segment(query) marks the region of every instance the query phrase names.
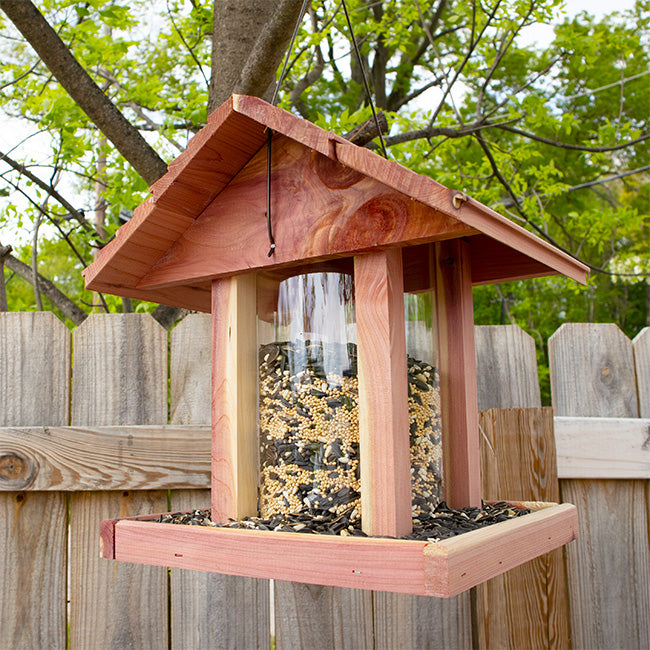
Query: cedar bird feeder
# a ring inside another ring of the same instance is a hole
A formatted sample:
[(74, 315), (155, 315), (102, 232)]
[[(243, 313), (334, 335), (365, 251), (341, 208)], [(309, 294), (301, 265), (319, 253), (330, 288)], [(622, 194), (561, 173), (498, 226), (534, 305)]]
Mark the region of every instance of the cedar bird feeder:
[[(526, 503), (531, 513), (440, 541), (406, 539), (418, 513), (431, 511), (441, 496), (453, 509), (482, 506), (472, 291), (474, 285), (561, 274), (585, 283), (587, 267), (476, 201), (257, 98), (235, 95), (218, 108), (151, 190), (152, 194), (84, 272), (87, 289), (212, 313), (212, 523), (301, 511), (303, 520), (322, 520), (325, 514), (359, 519), (366, 538), (343, 532), (322, 535), (158, 523), (139, 517), (101, 522), (102, 556), (131, 562), (319, 584), (449, 597), (572, 540), (577, 536), (577, 514), (573, 504)], [(405, 295), (428, 295), (434, 359), (422, 362), (406, 348)], [(333, 295), (338, 316), (323, 307)]]

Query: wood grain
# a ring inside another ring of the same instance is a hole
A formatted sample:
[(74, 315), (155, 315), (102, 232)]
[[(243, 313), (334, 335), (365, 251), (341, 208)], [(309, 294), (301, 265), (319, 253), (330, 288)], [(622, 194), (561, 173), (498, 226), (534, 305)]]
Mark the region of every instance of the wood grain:
[(212, 318), (212, 516), (214, 522), (224, 522), (231, 518), (236, 519), (257, 514), (257, 484), (259, 471), (256, 409), (251, 406), (257, 403), (257, 382), (258, 372), (256, 324), (256, 279), (254, 274), (213, 281)]
[(436, 293), (435, 291), (440, 373), (441, 408), (443, 439), (445, 498), (451, 507), (480, 506), (481, 500), (480, 465), (475, 344), (470, 260), (466, 243), (460, 240), (436, 243), (435, 251)]
[(363, 529), (367, 534), (397, 537), (410, 533), (412, 529), (409, 430), (406, 346), (405, 336), (402, 260), (400, 250), (391, 250), (355, 257), (355, 302), (358, 348), (359, 412), (359, 435), (362, 523)]
[[(569, 648), (568, 609), (564, 564), (561, 549), (535, 559), (476, 588), (476, 629), (480, 648)], [(553, 414), (551, 408), (520, 408), (516, 409), (491, 409), (480, 413), (480, 423), (482, 434), (482, 481), (484, 498), (492, 500), (505, 499), (510, 500), (559, 501), (559, 488), (554, 453)]]
[[(2, 580), (0, 599), (1, 643), (12, 649), (50, 648), (60, 650), (66, 649), (66, 612), (67, 546), (66, 495), (58, 492), (46, 493), (0, 492), (0, 573)], [(68, 423), (71, 336), (64, 325), (51, 313), (0, 313), (0, 426), (17, 425), (64, 425)]]
[[(580, 512), (582, 533), (578, 542), (567, 549), (567, 567), (570, 598), (571, 631), (574, 647), (595, 648), (643, 648), (650, 636), (649, 597), (650, 591), (650, 546), (648, 538), (649, 522), (646, 481), (602, 480), (562, 480), (561, 485), (562, 498), (577, 505)], [(573, 324), (562, 326), (549, 340), (551, 372), (551, 386), (556, 414), (562, 416), (638, 417), (636, 386), (631, 343), (614, 324)]]
[(381, 592), (374, 592), (373, 599), (375, 618), (375, 649), (380, 650), (391, 650), (395, 648), (413, 649), (426, 648), (455, 649), (472, 648), (471, 613), (469, 591), (451, 598), (442, 599), (429, 596), (419, 596)]
[[(0, 428), (0, 490), (63, 491), (158, 489), (205, 487), (210, 485), (210, 426), (191, 426), (177, 427), (166, 425), (135, 425), (120, 427), (14, 427)], [(180, 457), (184, 459), (181, 467), (177, 461)]]
[(620, 648), (646, 648), (650, 637), (650, 572), (648, 522), (647, 480), (562, 480), (561, 485), (563, 498), (572, 501), (580, 512), (580, 537), (577, 543), (567, 548), (567, 562), (573, 647), (601, 649)]
[[(269, 583), (265, 580), (186, 570), (170, 569), (171, 644), (174, 650), (219, 647), (268, 648), (270, 635), (269, 614)], [(211, 437), (209, 426), (211, 415), (211, 317), (203, 314), (189, 314), (171, 331), (170, 366), (171, 393), (170, 404), (170, 421), (175, 425), (209, 425), (206, 437), (208, 448), (206, 457), (209, 463)], [(210, 507), (210, 490), (173, 490), (170, 496), (171, 508), (176, 511)]]
[(138, 284), (139, 289), (170, 287), (241, 272), (316, 261), (329, 257), (349, 256), (375, 247), (428, 241), (471, 234), (475, 232), (452, 218), (436, 212), (406, 195), (359, 174), (351, 173), (348, 168), (285, 137), (275, 136), (273, 147), (272, 198), (273, 232), (276, 248), (270, 258), (266, 218), (267, 148), (259, 151), (244, 168), (175, 242)]
[(182, 568), (329, 585), (443, 597), (453, 596), (479, 583), (575, 539), (577, 532), (577, 514), (574, 505), (522, 502), (534, 511), (529, 514), (435, 543), (409, 540), (312, 535), (184, 525), (172, 525), (134, 519), (121, 519), (115, 523), (115, 555), (118, 560)]
[[(559, 485), (555, 469), (553, 426), (548, 410), (538, 410), (541, 404), (535, 347), (531, 337), (515, 325), (475, 327), (477, 351), (478, 399), (480, 408), (521, 410), (480, 412), (483, 493), (486, 498), (512, 498), (518, 495), (525, 499), (559, 500)], [(568, 596), (563, 551), (558, 549), (476, 587), (473, 591), (475, 622), (475, 636), (481, 648), (508, 648), (516, 650), (521, 647), (569, 648)], [(525, 598), (525, 607), (521, 606), (521, 598)]]
[(504, 325), (500, 326), (479, 326), (474, 329), (476, 350), (478, 408), (482, 410), (493, 408), (518, 408), (535, 407), (541, 405), (540, 391), (537, 373), (537, 362), (535, 344), (531, 336), (515, 325)]
[(593, 418), (555, 417), (555, 433), (557, 453), (558, 471), (559, 478), (650, 479), (650, 419), (630, 418)]
[[(276, 646), (277, 650), (300, 648), (323, 648), (360, 650), (373, 648), (373, 636), (372, 593), (367, 591), (288, 582), (277, 580), (275, 584), (275, 614)], [(324, 556), (320, 561), (326, 563), (328, 559)]]
[[(396, 205), (430, 216), (422, 224), (426, 229), (449, 220), (460, 225), (462, 232), (446, 235), (456, 237), (479, 232), (485, 233), (475, 243), (477, 282), (491, 282), (561, 272), (584, 283), (587, 267), (481, 204), (432, 180), (349, 142), (285, 111), (252, 97), (233, 96), (216, 111), (205, 126), (190, 142), (186, 151), (170, 165), (168, 173), (152, 187), (153, 197), (135, 211), (134, 217), (102, 251), (98, 260), (85, 271), (86, 287), (197, 309), (208, 309), (204, 288), (198, 292), (187, 279), (203, 272), (204, 279), (257, 267), (250, 258), (264, 265), (288, 262), (298, 263), (302, 252), (299, 246), (295, 248), (293, 258), (282, 257), (289, 249), (285, 234), (280, 227), (281, 251), (275, 259), (264, 258), (258, 247), (263, 241), (264, 192), (256, 189), (256, 210), (251, 213), (247, 209), (253, 186), (234, 205), (246, 222), (250, 214), (259, 214), (252, 251), (244, 248), (228, 259), (228, 246), (239, 247), (244, 239), (229, 226), (224, 231), (234, 236), (218, 256), (203, 255), (191, 275), (184, 277), (177, 267), (180, 260), (189, 261), (182, 253), (179, 235), (195, 227), (194, 220), (223, 199), (244, 174), (240, 169), (257, 155), (260, 166), (268, 129), (275, 133), (276, 142), (290, 141), (304, 154), (312, 155), (317, 161), (329, 195), (347, 191), (349, 187), (367, 182), (383, 187), (378, 197), (381, 209), (365, 210), (368, 224), (381, 227), (365, 229), (364, 220), (360, 220), (355, 231), (371, 238), (370, 246), (380, 245), (385, 223), (394, 219)], [(158, 267), (145, 282), (147, 287), (137, 285), (144, 277), (142, 264), (150, 266), (155, 255), (152, 251), (133, 256), (133, 250), (146, 245), (153, 234), (166, 242), (166, 249), (175, 251), (176, 260), (159, 260)], [(306, 195), (310, 200), (318, 189), (301, 179), (279, 189), (280, 198), (291, 197), (288, 208), (297, 216), (309, 212), (298, 207)], [(166, 292), (154, 286), (167, 281), (178, 282), (182, 288)], [(217, 264), (221, 271), (205, 274), (221, 256), (228, 260), (226, 268)], [(417, 241), (402, 232), (402, 239), (393, 239), (391, 243), (400, 246)], [(298, 229), (304, 241), (320, 239), (314, 234)], [(334, 254), (339, 243), (331, 236), (327, 254)], [(341, 209), (336, 202), (328, 204), (334, 214)], [(189, 247), (198, 249), (201, 243), (198, 237)], [(238, 267), (240, 260), (249, 260), (249, 267)], [(220, 245), (225, 241), (219, 237), (212, 244)], [(129, 270), (130, 277), (126, 280), (123, 270)], [(330, 217), (323, 212), (325, 225)], [(363, 250), (347, 248), (348, 253)]]
[[(576, 539), (578, 530), (577, 509), (571, 504), (547, 504), (523, 501), (534, 511), (529, 514), (433, 544), (427, 545), (424, 550), (425, 558), (426, 587), (428, 595), (441, 595), (452, 596), (514, 568), (534, 558), (558, 548)], [(441, 570), (446, 566), (446, 574)]]
[[(135, 567), (98, 558), (99, 527), (102, 519), (159, 511), (167, 506), (167, 491), (120, 491), (116, 492), (80, 492), (72, 495), (70, 501), (70, 648), (130, 647), (166, 647), (168, 642), (168, 603), (166, 570), (157, 567), (139, 566)], [(72, 425), (163, 424), (167, 422), (167, 338), (164, 329), (148, 315), (105, 315), (93, 314), (75, 331), (73, 372)]]
[(650, 327), (646, 327), (632, 340), (636, 373), (639, 416), (643, 418), (650, 418)]
[(631, 342), (615, 324), (570, 323), (562, 325), (548, 340), (552, 399), (557, 415), (601, 417), (639, 417), (633, 355)]

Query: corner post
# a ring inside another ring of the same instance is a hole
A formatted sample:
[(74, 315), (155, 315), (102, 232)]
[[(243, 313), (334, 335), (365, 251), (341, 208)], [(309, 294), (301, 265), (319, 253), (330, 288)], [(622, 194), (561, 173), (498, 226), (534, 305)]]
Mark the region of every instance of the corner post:
[(258, 444), (257, 421), (257, 343), (256, 320), (256, 278), (254, 273), (214, 280), (212, 284), (212, 471), (212, 519), (215, 523), (257, 514)]
[(439, 349), (439, 361), (441, 392), (443, 450), (445, 494), (446, 501), (452, 507), (481, 506), (480, 458), (473, 305), (469, 245), (461, 239), (436, 242), (434, 249), (436, 288), (435, 296)]
[(358, 349), (360, 463), (362, 521), (363, 530), (370, 535), (400, 536), (412, 532), (407, 370), (405, 334), (402, 255), (398, 248), (356, 256), (354, 260), (355, 300)]

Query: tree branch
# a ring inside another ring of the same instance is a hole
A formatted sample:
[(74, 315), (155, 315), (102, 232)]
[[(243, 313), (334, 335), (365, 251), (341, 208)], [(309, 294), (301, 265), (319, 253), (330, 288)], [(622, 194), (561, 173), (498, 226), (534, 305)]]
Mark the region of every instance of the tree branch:
[(429, 121), (429, 126), (433, 125), (445, 102), (447, 97), (463, 70), (465, 66), (473, 54), (475, 49), (481, 40), (485, 32), (495, 16), (501, 0), (497, 0), (483, 27), (475, 39), (475, 29), (476, 25), (475, 16), (475, 7), (473, 12), (472, 33), (468, 50), (462, 62), (455, 72), (452, 80), (448, 84), (438, 105)]
[(499, 128), (545, 144), (561, 148), (589, 152), (609, 152), (623, 149), (644, 141), (650, 138), (650, 134), (645, 134), (634, 140), (622, 143), (616, 145), (606, 146), (591, 147), (583, 145), (576, 145), (553, 140), (506, 125), (501, 125)]
[(94, 237), (100, 242), (104, 240), (100, 235), (86, 219), (84, 215), (70, 204), (56, 189), (49, 184), (45, 182), (31, 172), (23, 165), (15, 161), (6, 154), (0, 151), (0, 160), (3, 160), (16, 171), (25, 176), (35, 184), (46, 192), (68, 211), (69, 215), (77, 221), (81, 225), (83, 229)]
[[(87, 314), (57, 288), (52, 282), (41, 275), (37, 273), (37, 280), (40, 291), (49, 299), (51, 303), (59, 309), (63, 314), (77, 325), (84, 321), (87, 316)], [(9, 253), (5, 258), (5, 265), (12, 271), (28, 282), (29, 284), (33, 284), (32, 270), (30, 266), (22, 262)], [(0, 242), (0, 249), (4, 248)]]
[(449, 138), (455, 138), (464, 137), (485, 129), (492, 128), (502, 128), (503, 125), (519, 121), (522, 118), (513, 118), (504, 122), (484, 122), (478, 121), (471, 124), (454, 127), (436, 127), (430, 126), (398, 134), (385, 138), (386, 145), (389, 146), (418, 139), (428, 139), (433, 137), (442, 136)]
[(0, 7), (34, 49), (62, 86), (86, 114), (150, 186), (167, 171), (167, 165), (158, 155), (90, 77), (36, 7), (28, 0), (0, 0)]

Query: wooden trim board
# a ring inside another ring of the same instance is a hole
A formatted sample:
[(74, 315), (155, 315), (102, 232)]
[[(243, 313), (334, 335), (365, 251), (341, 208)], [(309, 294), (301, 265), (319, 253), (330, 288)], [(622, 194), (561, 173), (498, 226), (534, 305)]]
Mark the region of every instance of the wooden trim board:
[(516, 566), (576, 539), (578, 527), (576, 507), (570, 504), (526, 503), (535, 512), (436, 543), (382, 538), (364, 538), (267, 532), (157, 523), (133, 518), (103, 521), (101, 529), (103, 557), (136, 563), (324, 585), (444, 597), (451, 597)]
[(152, 490), (157, 489), (205, 488), (210, 486), (210, 425), (130, 425), (93, 427), (68, 426), (0, 427), (0, 491), (24, 491)]
[(559, 479), (650, 479), (650, 419), (635, 418), (573, 417), (555, 417), (554, 421), (558, 475)]

